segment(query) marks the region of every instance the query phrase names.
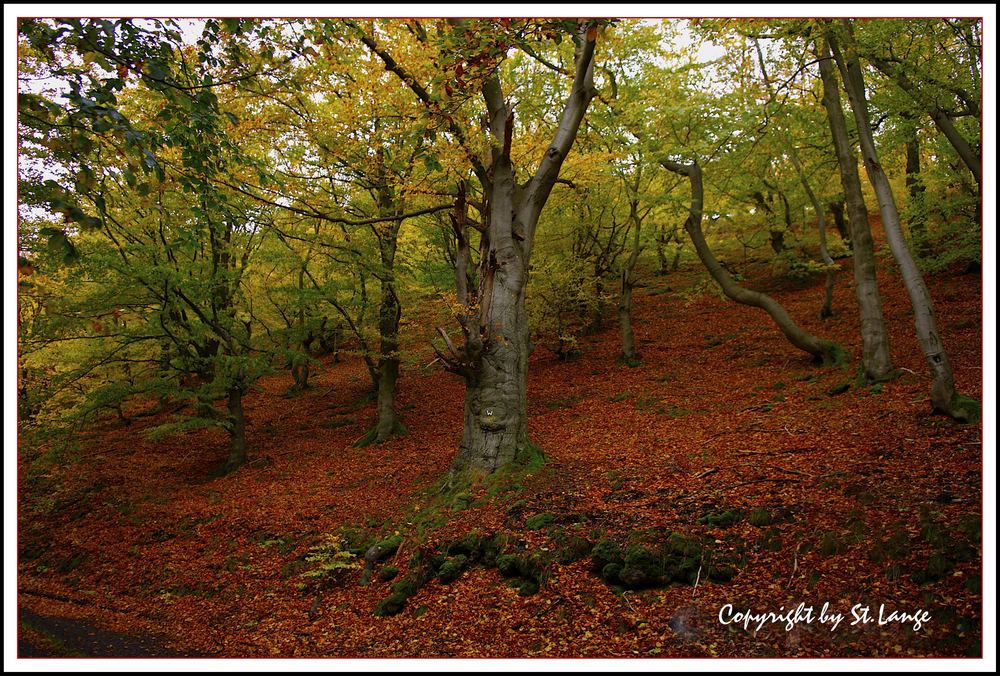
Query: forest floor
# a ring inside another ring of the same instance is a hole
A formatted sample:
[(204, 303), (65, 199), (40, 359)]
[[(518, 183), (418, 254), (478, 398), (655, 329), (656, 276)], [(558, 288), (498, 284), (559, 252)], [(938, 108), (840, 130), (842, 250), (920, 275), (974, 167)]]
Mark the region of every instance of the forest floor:
[[(837, 280), (833, 318), (818, 319), (823, 279), (798, 284), (776, 277), (766, 263), (745, 270), (746, 284), (774, 295), (803, 327), (847, 346), (853, 360), (844, 367), (819, 367), (785, 341), (763, 312), (722, 299), (694, 265), (662, 277), (647, 275), (635, 298), (635, 328), (642, 360), (635, 369), (619, 363), (617, 326), (581, 340), (582, 356), (564, 363), (539, 344), (531, 357), (528, 395), (531, 438), (545, 451), (547, 462), (504, 483), (477, 482), (449, 503), (434, 491), (450, 466), (461, 434), (464, 389), (461, 380), (415, 359), (399, 382), (399, 408), (410, 433), (382, 445), (352, 448), (374, 419), (374, 403), (365, 397), (369, 377), (357, 357), (322, 365), (304, 395), (283, 397), (292, 380), (286, 372), (265, 378), (245, 402), (254, 463), (226, 477), (211, 476), (227, 452), (223, 433), (204, 431), (154, 442), (143, 435), (154, 419), (125, 424), (111, 417), (79, 437), (72, 453), (21, 447), (18, 462), (18, 594), (20, 655), (73, 655), (267, 657), (594, 657), (979, 656), (981, 649), (982, 428), (930, 414), (928, 371), (913, 332), (912, 313), (898, 273), (884, 265), (879, 279), (898, 378), (880, 385), (856, 386), (860, 341), (849, 258)], [(372, 615), (393, 584), (379, 579), (361, 587), (356, 570), (327, 585), (304, 578), (305, 557), (325, 533), (369, 541), (398, 532), (403, 542), (389, 563), (404, 575), (415, 553), (473, 533), (498, 534), (539, 553), (560, 551), (567, 538), (631, 543), (682, 533), (734, 563), (734, 578), (627, 590), (607, 584), (594, 570), (591, 556), (563, 563), (548, 557), (539, 593), (524, 596), (493, 568), (475, 564), (448, 585), (434, 578), (415, 591), (395, 617)], [(957, 272), (928, 278), (940, 329), (961, 393), (982, 399), (982, 276)], [(801, 605), (814, 607), (787, 631), (785, 622), (721, 622), (726, 604), (755, 613), (783, 613)], [(921, 626), (889, 613), (930, 613)], [(76, 641), (76, 634), (96, 634), (105, 641)], [(868, 623), (851, 615), (869, 607)]]

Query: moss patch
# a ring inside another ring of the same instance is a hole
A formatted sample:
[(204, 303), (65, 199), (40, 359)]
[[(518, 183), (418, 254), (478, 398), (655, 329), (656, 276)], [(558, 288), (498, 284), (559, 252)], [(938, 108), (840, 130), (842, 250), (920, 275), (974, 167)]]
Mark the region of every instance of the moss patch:
[(525, 522), (525, 526), (530, 530), (539, 530), (549, 525), (555, 521), (555, 516), (548, 512), (543, 512), (528, 518)]

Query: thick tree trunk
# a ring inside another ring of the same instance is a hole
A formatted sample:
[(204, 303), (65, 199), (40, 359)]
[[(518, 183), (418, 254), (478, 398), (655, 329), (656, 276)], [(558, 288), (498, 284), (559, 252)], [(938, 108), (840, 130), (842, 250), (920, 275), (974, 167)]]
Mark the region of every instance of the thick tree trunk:
[(456, 469), (474, 468), (492, 471), (514, 461), (528, 445), (526, 386), (530, 346), (526, 312), (524, 305), (524, 268), (520, 253), (512, 249), (497, 252), (497, 266), (495, 270), (490, 315), (494, 329), (475, 370), (467, 375), (463, 435), (454, 465)]
[(400, 421), (395, 409), (395, 391), (399, 373), (399, 367), (400, 363), (398, 358), (386, 358), (379, 366), (379, 386), (377, 394), (377, 420), (374, 439), (374, 443), (383, 443), (395, 435), (405, 433), (405, 428)]
[[(850, 43), (842, 53), (835, 41), (830, 43), (842, 75), (857, 125), (863, 161), (870, 181), (877, 195), (886, 237), (911, 300), (917, 336), (932, 373), (934, 381), (931, 391), (931, 402), (934, 409), (957, 419), (966, 420), (979, 415), (970, 409), (970, 400), (957, 396), (951, 366), (937, 330), (931, 298), (904, 238), (891, 186), (880, 164), (870, 123), (863, 76), (859, 62)], [(841, 20), (848, 40), (852, 40), (851, 27), (847, 20)]]
[(439, 354), (451, 369), (464, 375), (467, 386), (462, 440), (453, 467), (454, 472), (469, 469), (493, 471), (518, 459), (529, 448), (526, 393), (530, 339), (524, 301), (532, 243), (539, 216), (574, 141), (588, 105), (596, 93), (593, 87), (593, 58), (597, 31), (581, 20), (576, 37), (575, 74), (571, 92), (564, 105), (557, 130), (533, 177), (522, 190), (516, 183), (510, 156), (513, 132), (514, 110), (504, 96), (498, 74), (488, 77), (481, 86), (487, 108), (491, 141), (491, 171), (476, 171), (488, 203), (488, 226), (484, 227), (480, 264), (480, 283), (475, 304), (460, 273), (468, 259), (464, 189), (460, 191), (454, 223), (461, 252), (456, 257), (456, 280), (459, 303), (471, 308), (478, 306), (475, 316), (461, 320), (466, 343), (460, 351), (447, 340), (450, 356)]
[(830, 61), (827, 45), (822, 43), (819, 65), (824, 91), (823, 100), (837, 157), (849, 217), (850, 239), (852, 244), (855, 291), (858, 302), (863, 352), (862, 363), (866, 379), (870, 381), (886, 380), (893, 374), (888, 335), (885, 329), (881, 300), (877, 285), (874, 246), (857, 166), (857, 159), (850, 142), (833, 65)]
[(688, 176), (691, 186), (691, 205), (685, 228), (691, 238), (699, 257), (715, 281), (719, 284), (726, 296), (740, 303), (760, 308), (766, 311), (792, 345), (812, 355), (816, 360), (825, 363), (836, 363), (844, 359), (845, 354), (843, 348), (832, 342), (818, 338), (801, 329), (791, 318), (783, 307), (768, 295), (740, 287), (718, 262), (708, 245), (701, 228), (704, 198), (701, 168), (696, 162), (687, 165), (661, 159), (661, 165), (673, 172)]
[(227, 406), (229, 415), (229, 429), (230, 439), (229, 454), (223, 468), (223, 473), (229, 473), (243, 466), (247, 460), (248, 448), (245, 433), (246, 422), (242, 404), (243, 393), (239, 387), (231, 387), (228, 392)]

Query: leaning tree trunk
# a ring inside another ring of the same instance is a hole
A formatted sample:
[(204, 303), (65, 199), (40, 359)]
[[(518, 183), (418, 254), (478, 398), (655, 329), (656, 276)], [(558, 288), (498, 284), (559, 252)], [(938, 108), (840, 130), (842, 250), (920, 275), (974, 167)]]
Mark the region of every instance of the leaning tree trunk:
[(855, 288), (859, 311), (862, 343), (862, 365), (866, 379), (871, 383), (892, 377), (893, 372), (888, 335), (885, 328), (880, 294), (878, 290), (874, 246), (857, 166), (857, 160), (850, 142), (838, 86), (830, 59), (828, 45), (821, 43), (819, 66), (824, 91), (823, 100), (837, 157), (849, 217), (850, 239), (852, 245)]
[[(821, 258), (827, 267), (827, 271), (823, 304), (820, 311), (820, 317), (824, 319), (833, 315), (832, 298), (837, 269), (835, 263), (828, 253), (826, 224), (824, 210), (819, 200), (814, 192), (804, 171), (794, 144), (779, 133), (780, 142), (788, 156), (799, 180), (816, 214), (818, 227), (820, 252)], [(767, 71), (765, 58), (758, 39), (754, 38), (753, 42), (758, 56), (761, 71), (770, 96), (774, 98), (776, 94)], [(791, 222), (789, 202), (783, 193), (780, 194), (784, 203), (786, 218), (786, 227), (791, 230)]]
[[(630, 218), (633, 227), (630, 257), (623, 263), (621, 274), (621, 285), (618, 312), (622, 343), (621, 361), (632, 367), (638, 363), (639, 355), (636, 349), (631, 317), (633, 290), (635, 283), (633, 275), (640, 251), (640, 237), (641, 221), (637, 209), (638, 205), (636, 197), (630, 200)], [(638, 173), (635, 186), (638, 190), (639, 180)]]
[[(934, 409), (959, 420), (968, 420), (978, 416), (975, 403), (957, 394), (949, 360), (937, 330), (931, 298), (903, 235), (892, 189), (879, 161), (869, 118), (864, 81), (859, 60), (850, 43), (842, 50), (831, 35), (831, 45), (847, 91), (857, 125), (862, 157), (868, 177), (877, 196), (886, 237), (911, 300), (917, 336), (932, 373), (934, 381), (931, 391), (931, 402)], [(846, 20), (841, 20), (848, 40), (853, 39), (850, 23)]]
[(660, 164), (672, 172), (688, 176), (691, 186), (691, 205), (685, 227), (695, 247), (697, 254), (715, 281), (719, 284), (726, 296), (740, 303), (763, 309), (768, 313), (791, 344), (812, 355), (815, 360), (828, 364), (842, 361), (846, 355), (844, 349), (833, 342), (815, 337), (798, 326), (779, 303), (767, 295), (739, 286), (717, 260), (708, 245), (701, 228), (704, 198), (701, 167), (696, 163), (684, 164), (662, 159)]

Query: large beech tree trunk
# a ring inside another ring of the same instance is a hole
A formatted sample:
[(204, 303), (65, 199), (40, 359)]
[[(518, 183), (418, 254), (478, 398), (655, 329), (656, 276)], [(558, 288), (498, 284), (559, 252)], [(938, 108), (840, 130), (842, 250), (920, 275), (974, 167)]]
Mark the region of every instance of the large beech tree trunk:
[(684, 164), (662, 159), (660, 164), (670, 171), (689, 177), (691, 187), (691, 204), (685, 228), (691, 238), (699, 257), (715, 281), (719, 284), (726, 296), (740, 303), (763, 309), (768, 313), (791, 344), (813, 356), (816, 360), (825, 363), (836, 363), (844, 357), (844, 350), (835, 343), (815, 337), (798, 326), (779, 303), (767, 295), (739, 286), (717, 260), (708, 245), (701, 228), (704, 198), (701, 167), (695, 162)]
[(857, 125), (862, 157), (869, 180), (878, 198), (880, 211), (887, 240), (898, 266), (913, 307), (916, 333), (934, 380), (931, 391), (931, 402), (934, 409), (957, 419), (966, 420), (978, 415), (973, 410), (969, 400), (958, 396), (955, 389), (952, 369), (937, 329), (931, 298), (903, 235), (892, 189), (879, 161), (869, 117), (863, 76), (859, 60), (853, 46), (852, 26), (848, 20), (841, 20), (841, 27), (847, 41), (842, 51), (833, 33), (829, 34), (831, 48), (845, 85)]
[(820, 47), (819, 67), (824, 91), (823, 100), (837, 157), (849, 217), (850, 239), (852, 244), (855, 291), (858, 302), (862, 342), (862, 365), (865, 376), (869, 381), (879, 381), (890, 377), (893, 372), (888, 335), (885, 329), (881, 300), (877, 285), (874, 246), (857, 166), (857, 160), (850, 142), (834, 68), (830, 60), (828, 45), (824, 42)]
[[(596, 93), (593, 84), (593, 59), (598, 29), (589, 20), (577, 21), (574, 80), (553, 138), (532, 178), (523, 186), (518, 186), (510, 156), (515, 110), (504, 94), (498, 72), (487, 74), (480, 87), (486, 106), (491, 149), (488, 167), (468, 145), (465, 128), (451, 119), (445, 121), (450, 131), (469, 156), (473, 171), (482, 187), (483, 204), (476, 205), (484, 222), (478, 224), (468, 216), (464, 183), (459, 189), (452, 221), (458, 245), (456, 256), (456, 297), (462, 310), (458, 317), (465, 343), (457, 348), (445, 330), (439, 329), (447, 351), (436, 350), (446, 368), (465, 377), (467, 388), (462, 439), (452, 470), (474, 469), (492, 471), (516, 459), (528, 446), (526, 394), (528, 357), (530, 344), (524, 301), (533, 236), (541, 212), (576, 137), (583, 116)], [(433, 104), (431, 93), (354, 22), (346, 21), (362, 42), (428, 106)], [(466, 274), (470, 260), (469, 227), (481, 232), (478, 289), (471, 290)], [(449, 19), (459, 40), (466, 28), (464, 19)]]
[(465, 376), (466, 388), (463, 435), (452, 470), (459, 471), (469, 469), (492, 471), (516, 460), (529, 447), (526, 398), (528, 359), (531, 350), (525, 302), (529, 258), (538, 218), (576, 136), (580, 124), (593, 96), (593, 59), (596, 37), (588, 22), (580, 20), (575, 38), (576, 46), (574, 82), (552, 141), (532, 179), (523, 187), (517, 185), (510, 156), (513, 131), (513, 108), (505, 97), (497, 73), (490, 76), (482, 83), (482, 94), (487, 107), (491, 140), (491, 162), (489, 170), (476, 170), (486, 201), (484, 217), (489, 221), (480, 225), (480, 286), (474, 299), (463, 274), (469, 261), (469, 242), (464, 190), (460, 190), (453, 219), (459, 251), (456, 257), (456, 286), (459, 303), (469, 310), (460, 320), (466, 343), (457, 349), (442, 329), (449, 354), (438, 353), (448, 368)]

